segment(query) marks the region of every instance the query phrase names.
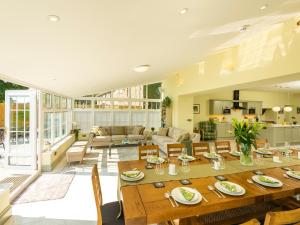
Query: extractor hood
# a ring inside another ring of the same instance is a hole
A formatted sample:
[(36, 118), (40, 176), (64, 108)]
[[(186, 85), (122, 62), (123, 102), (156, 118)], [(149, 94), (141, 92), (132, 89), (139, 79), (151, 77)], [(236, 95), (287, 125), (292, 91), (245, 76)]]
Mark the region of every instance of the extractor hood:
[(233, 93), (233, 105), (232, 109), (235, 110), (243, 110), (247, 108), (240, 106), (239, 97), (239, 90), (234, 90)]

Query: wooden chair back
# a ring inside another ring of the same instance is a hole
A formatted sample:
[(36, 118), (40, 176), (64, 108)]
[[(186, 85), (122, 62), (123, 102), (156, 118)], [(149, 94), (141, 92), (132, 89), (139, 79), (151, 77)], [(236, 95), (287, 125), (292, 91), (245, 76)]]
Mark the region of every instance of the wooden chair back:
[(102, 225), (102, 214), (101, 210), (102, 202), (102, 193), (101, 191), (100, 180), (97, 165), (98, 164), (95, 164), (92, 169), (92, 182), (94, 194), (95, 201), (96, 205), (97, 213), (97, 225)]
[(300, 225), (300, 208), (294, 210), (275, 212), (268, 212), (266, 215), (264, 225), (284, 225), (289, 224)]
[(231, 150), (231, 148), (230, 141), (215, 141), (216, 153), (223, 152), (230, 152)]
[(268, 143), (267, 139), (263, 138), (259, 138), (255, 140), (256, 147), (259, 148), (265, 148), (266, 144)]
[(159, 155), (159, 146), (155, 145), (147, 145), (143, 146), (141, 144), (138, 148), (139, 152), (139, 160), (144, 159), (147, 157), (147, 152), (151, 152), (153, 156), (154, 155), (158, 157)]
[(260, 225), (260, 222), (256, 219), (251, 219), (251, 220), (241, 224), (239, 225)]
[(209, 143), (207, 142), (201, 142), (197, 143), (192, 143), (192, 149), (193, 153), (192, 151), (193, 156), (198, 156), (202, 154), (204, 152), (208, 152), (208, 153), (210, 152)]
[(171, 157), (176, 157), (180, 155), (181, 155), (182, 151), (185, 147), (185, 145), (183, 144), (167, 144), (167, 154), (168, 158)]

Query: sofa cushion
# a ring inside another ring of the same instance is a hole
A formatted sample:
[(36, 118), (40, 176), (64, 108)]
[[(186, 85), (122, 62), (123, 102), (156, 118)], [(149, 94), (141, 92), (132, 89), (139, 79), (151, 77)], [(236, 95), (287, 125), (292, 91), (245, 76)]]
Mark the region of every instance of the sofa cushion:
[(112, 135), (111, 137), (112, 141), (120, 141), (124, 140), (126, 136), (124, 135)]
[(127, 136), (128, 140), (143, 140), (144, 138), (144, 136), (142, 135), (134, 135), (132, 134)]
[(179, 138), (181, 134), (188, 132), (184, 130), (179, 128), (174, 128), (173, 131), (172, 137), (174, 140), (178, 140), (178, 138)]
[(125, 130), (126, 134), (125, 132), (126, 135), (133, 134), (133, 129), (136, 127), (134, 126), (125, 126)]
[(157, 144), (159, 144), (165, 142), (175, 142), (173, 139), (167, 136), (153, 135), (152, 137), (152, 141)]
[(144, 135), (143, 134), (145, 130), (145, 127), (141, 127), (143, 128), (140, 130), (140, 135)]
[(109, 126), (103, 126), (98, 128), (100, 129), (98, 130), (101, 130), (103, 134), (103, 136), (106, 136), (111, 135), (111, 127)]
[(182, 133), (177, 137), (176, 142), (180, 142), (189, 140), (189, 133), (187, 132), (183, 133)]
[(111, 130), (111, 132), (112, 130), (111, 135), (126, 135), (125, 131), (125, 127), (123, 126), (112, 126)]
[(174, 127), (169, 127), (168, 134), (169, 137), (173, 137)]
[(111, 142), (112, 138), (111, 140), (111, 136), (96, 136), (95, 138), (94, 136), (93, 142)]
[(141, 130), (142, 132), (143, 127), (136, 126), (136, 128), (135, 126), (132, 132), (133, 135), (140, 135)]
[(162, 136), (167, 136), (168, 130), (168, 128), (159, 128), (158, 133), (157, 131), (157, 135)]

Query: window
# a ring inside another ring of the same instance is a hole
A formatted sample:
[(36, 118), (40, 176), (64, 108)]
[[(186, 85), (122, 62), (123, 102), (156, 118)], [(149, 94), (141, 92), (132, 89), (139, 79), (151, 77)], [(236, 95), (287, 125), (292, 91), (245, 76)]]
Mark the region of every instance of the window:
[(144, 93), (143, 89), (144, 91), (144, 86), (135, 86), (137, 87), (132, 87), (130, 88), (131, 92), (131, 98), (139, 99), (143, 99), (144, 97)]
[(64, 136), (65, 136), (67, 131), (66, 132), (67, 128), (67, 112), (62, 112), (61, 115), (61, 135)]
[(51, 144), (52, 143), (51, 134), (51, 119), (52, 113), (51, 113), (47, 112), (49, 113), (44, 113), (44, 141), (46, 145), (46, 141), (47, 142)]
[(67, 99), (67, 109), (72, 109), (72, 99)]
[(150, 99), (160, 99), (161, 97), (160, 88), (161, 90), (161, 83), (153, 83), (155, 84), (151, 84), (147, 85), (147, 95), (148, 93), (147, 98)]
[(67, 107), (67, 99), (63, 97), (61, 99), (61, 107), (62, 109), (66, 109)]
[(112, 103), (113, 102), (109, 101), (95, 100), (94, 103), (94, 107), (97, 109), (112, 109)]
[(92, 101), (90, 100), (75, 100), (74, 104), (74, 108), (80, 108), (84, 109), (86, 108), (90, 108), (92, 107), (92, 103), (91, 105)]
[(113, 96), (111, 97), (116, 98), (128, 98), (129, 96), (129, 89), (127, 88), (122, 88), (124, 89), (120, 89), (113, 91)]
[(60, 97), (58, 96), (54, 96), (54, 108), (59, 109), (60, 107)]
[(114, 101), (113, 109), (114, 108), (115, 109), (119, 109), (123, 110), (124, 109), (128, 109), (129, 107), (129, 103), (124, 101)]
[(160, 102), (148, 102), (148, 109), (157, 109), (155, 110), (160, 109)]
[(51, 100), (52, 95), (47, 93), (43, 93), (42, 97), (43, 95), (43, 107), (46, 108), (51, 108), (52, 107)]
[(146, 103), (141, 101), (142, 102), (131, 102), (131, 109), (140, 110), (145, 109)]

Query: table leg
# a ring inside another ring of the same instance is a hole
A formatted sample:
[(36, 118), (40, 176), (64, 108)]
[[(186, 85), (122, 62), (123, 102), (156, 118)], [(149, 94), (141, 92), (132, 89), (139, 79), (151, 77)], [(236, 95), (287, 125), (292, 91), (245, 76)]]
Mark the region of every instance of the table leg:
[(121, 192), (120, 187), (120, 182), (118, 178), (117, 191), (117, 197), (119, 204), (119, 211), (117, 217), (118, 220), (121, 216), (122, 214), (122, 205), (121, 196), (120, 198), (121, 193), (119, 192)]

